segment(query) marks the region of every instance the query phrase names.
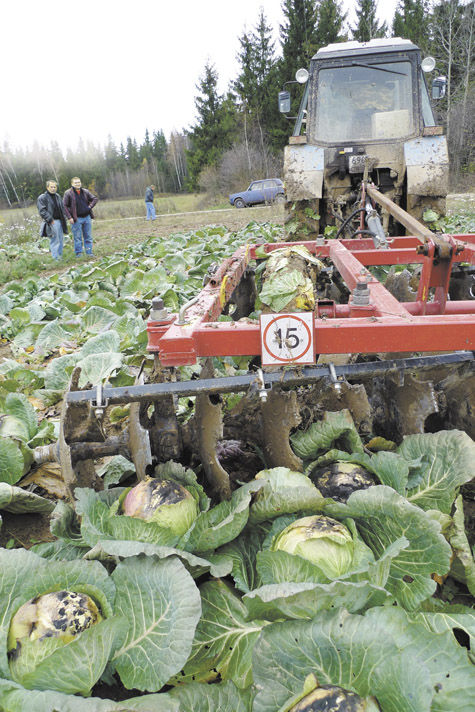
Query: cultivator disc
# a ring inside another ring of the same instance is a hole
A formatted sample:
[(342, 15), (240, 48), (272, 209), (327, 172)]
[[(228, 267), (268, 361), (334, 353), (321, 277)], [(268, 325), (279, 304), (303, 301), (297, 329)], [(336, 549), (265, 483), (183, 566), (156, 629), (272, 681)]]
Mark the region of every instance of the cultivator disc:
[[(64, 404), (59, 456), (70, 491), (76, 484), (94, 485), (93, 459), (123, 451), (133, 460), (139, 479), (151, 472), (155, 463), (172, 459), (201, 466), (214, 494), (221, 499), (230, 498), (234, 481), (252, 477), (263, 466), (281, 466), (301, 471), (302, 464), (290, 445), (293, 431), (323, 418), (325, 411), (344, 411), (351, 416), (364, 442), (376, 436), (398, 442), (407, 434), (459, 427), (474, 438), (475, 404), (475, 303), (470, 287), (475, 259), (475, 235), (435, 236), (396, 206), (398, 221), (413, 228), (414, 236), (393, 238), (391, 243), (365, 238), (257, 245), (243, 247), (210, 273), (203, 290), (176, 314), (153, 309), (147, 326), (150, 352), (156, 355), (156, 367), (149, 384), (140, 379), (134, 387), (112, 388), (98, 384), (93, 389), (77, 390), (78, 378), (74, 375)], [(252, 368), (247, 374), (215, 377), (213, 357), (249, 357)], [(107, 407), (119, 403), (131, 403), (128, 429), (120, 435), (107, 434)], [(194, 397), (194, 413), (185, 424), (180, 424), (175, 413), (179, 397)], [(181, 381), (179, 367), (200, 362), (204, 363), (199, 379)], [(265, 286), (259, 291), (263, 316), (260, 321), (251, 317), (258, 283)], [(376, 278), (373, 268), (395, 266), (386, 286)], [(391, 211), (391, 202), (370, 185), (365, 192)], [(223, 408), (224, 394), (243, 393), (241, 400), (231, 408)], [(458, 278), (458, 299), (449, 292), (452, 273)], [(253, 266), (266, 259), (266, 272), (257, 277)], [(217, 321), (222, 313), (231, 314), (234, 321)], [(400, 268), (416, 264), (417, 272)], [(285, 291), (291, 282), (294, 292)]]

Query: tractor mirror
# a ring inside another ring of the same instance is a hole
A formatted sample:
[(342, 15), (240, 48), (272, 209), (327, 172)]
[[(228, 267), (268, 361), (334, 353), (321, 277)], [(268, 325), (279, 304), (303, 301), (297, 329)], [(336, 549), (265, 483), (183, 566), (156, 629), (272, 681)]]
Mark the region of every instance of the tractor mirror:
[(290, 92), (286, 91), (281, 91), (278, 95), (278, 105), (280, 113), (289, 113), (291, 109), (291, 105)]
[(446, 76), (439, 76), (434, 79), (432, 85), (432, 99), (437, 100), (442, 99), (446, 95), (447, 81)]

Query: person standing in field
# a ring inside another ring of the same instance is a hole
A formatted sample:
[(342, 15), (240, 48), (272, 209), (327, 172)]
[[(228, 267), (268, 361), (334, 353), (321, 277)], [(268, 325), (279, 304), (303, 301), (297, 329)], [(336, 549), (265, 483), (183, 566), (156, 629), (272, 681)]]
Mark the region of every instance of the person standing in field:
[(56, 260), (61, 259), (63, 252), (63, 235), (67, 234), (68, 230), (65, 211), (62, 198), (57, 193), (57, 182), (49, 179), (46, 183), (46, 191), (39, 196), (37, 200), (37, 205), (38, 211), (43, 221), (40, 228), (40, 233), (41, 237), (48, 236), (50, 241), (50, 249), (52, 257)]
[(66, 215), (72, 227), (75, 255), (82, 255), (84, 242), (84, 250), (87, 255), (92, 255), (93, 240), (92, 239), (92, 220), (94, 217), (92, 209), (96, 204), (99, 199), (88, 190), (81, 187), (81, 179), (75, 176), (71, 181), (71, 188), (66, 191), (63, 199)]
[(156, 213), (154, 203), (154, 195), (155, 185), (152, 184), (146, 188), (145, 196), (146, 214), (146, 220), (152, 220), (152, 221), (156, 219)]

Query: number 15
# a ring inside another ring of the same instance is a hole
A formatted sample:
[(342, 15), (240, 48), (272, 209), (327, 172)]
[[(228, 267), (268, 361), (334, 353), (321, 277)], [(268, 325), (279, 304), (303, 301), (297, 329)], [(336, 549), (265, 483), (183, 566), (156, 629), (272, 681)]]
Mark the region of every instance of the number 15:
[(294, 332), (298, 331), (297, 327), (287, 327), (284, 339), (282, 337), (282, 329), (276, 329), (275, 333), (275, 337), (280, 350), (285, 347), (291, 350), (297, 347), (300, 343), (300, 339)]

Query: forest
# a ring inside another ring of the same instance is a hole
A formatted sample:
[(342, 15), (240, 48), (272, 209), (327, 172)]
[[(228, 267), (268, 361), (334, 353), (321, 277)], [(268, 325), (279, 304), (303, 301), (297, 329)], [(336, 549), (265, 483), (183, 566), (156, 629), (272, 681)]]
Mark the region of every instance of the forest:
[(5, 142), (0, 149), (0, 208), (28, 206), (42, 192), (46, 179), (55, 178), (61, 193), (69, 187), (71, 176), (80, 175), (84, 185), (103, 198), (115, 199), (141, 195), (147, 184), (154, 183), (161, 193), (204, 191), (213, 196), (236, 190), (251, 179), (281, 174), (283, 148), (291, 131), (291, 123), (278, 112), (277, 95), (283, 84), (294, 78), (296, 69), (307, 66), (318, 49), (330, 43), (393, 36), (408, 38), (436, 59), (436, 68), (428, 80), (439, 74), (447, 76), (447, 95), (437, 106), (437, 121), (443, 125), (448, 138), (452, 173), (451, 190), (469, 190), (475, 182), (475, 127), (472, 119), (475, 109), (474, 53), (475, 35), (475, 4), (473, 0), (399, 0), (390, 26), (378, 20), (377, 0), (357, 0), (355, 24), (350, 23), (338, 0), (282, 0), (283, 22), (278, 29), (279, 40), (274, 42), (274, 32), (262, 9), (258, 10), (255, 24), (240, 35), (236, 75), (224, 93), (219, 93), (219, 67), (206, 62), (196, 86), (196, 119), (194, 124), (166, 137), (161, 127), (151, 127), (142, 138), (128, 136), (117, 146), (110, 136), (105, 146), (79, 140), (76, 147), (63, 151), (57, 143), (45, 146), (34, 143), (30, 147), (12, 148)]

